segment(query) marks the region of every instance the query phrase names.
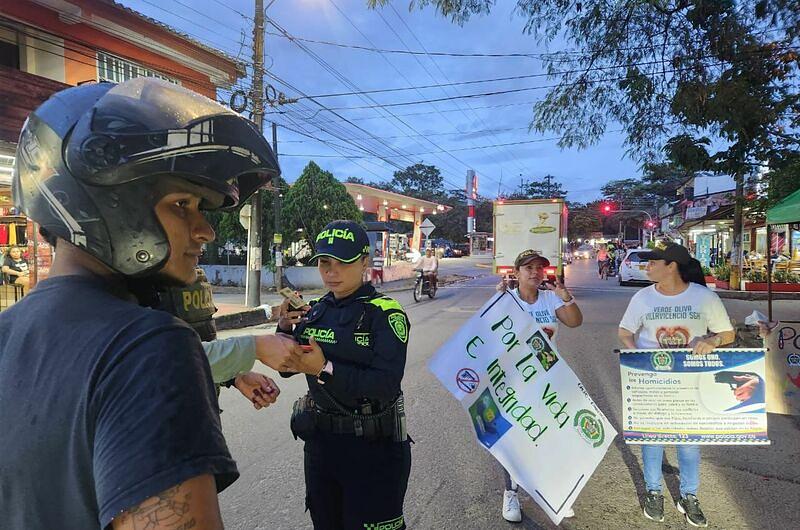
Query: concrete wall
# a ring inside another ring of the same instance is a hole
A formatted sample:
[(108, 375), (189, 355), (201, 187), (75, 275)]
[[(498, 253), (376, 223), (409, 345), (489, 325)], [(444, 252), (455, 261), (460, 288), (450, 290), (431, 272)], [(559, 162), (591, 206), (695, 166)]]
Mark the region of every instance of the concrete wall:
[[(211, 283), (216, 285), (245, 287), (246, 267), (242, 265), (201, 265)], [(323, 284), (316, 267), (288, 267), (286, 271), (286, 278), (299, 289), (311, 289), (322, 288)], [(400, 262), (384, 269), (384, 281), (387, 282), (414, 277), (413, 264), (408, 262)], [(274, 282), (272, 272), (263, 269), (261, 273), (261, 286), (271, 286)]]

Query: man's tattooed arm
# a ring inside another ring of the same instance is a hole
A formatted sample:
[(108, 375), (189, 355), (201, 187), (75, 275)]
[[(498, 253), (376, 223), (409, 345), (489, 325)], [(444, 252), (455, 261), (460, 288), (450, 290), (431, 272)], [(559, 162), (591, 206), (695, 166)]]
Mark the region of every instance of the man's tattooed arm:
[(123, 512), (112, 521), (112, 530), (221, 530), (223, 526), (220, 515), (214, 479), (212, 475), (202, 475), (188, 480), (164, 491)]

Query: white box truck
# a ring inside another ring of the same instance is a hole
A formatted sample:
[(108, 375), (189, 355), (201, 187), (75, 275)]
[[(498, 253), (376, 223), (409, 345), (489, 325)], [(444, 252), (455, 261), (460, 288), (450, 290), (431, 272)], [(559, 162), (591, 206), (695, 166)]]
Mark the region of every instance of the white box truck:
[(564, 279), (564, 254), (567, 248), (567, 232), (568, 212), (565, 200), (560, 198), (552, 199), (518, 200), (498, 200), (493, 203), (494, 259), (493, 272), (505, 277), (514, 276), (514, 262), (518, 254), (527, 249), (534, 249), (550, 261), (551, 267), (546, 272), (546, 276), (551, 277), (557, 276)]

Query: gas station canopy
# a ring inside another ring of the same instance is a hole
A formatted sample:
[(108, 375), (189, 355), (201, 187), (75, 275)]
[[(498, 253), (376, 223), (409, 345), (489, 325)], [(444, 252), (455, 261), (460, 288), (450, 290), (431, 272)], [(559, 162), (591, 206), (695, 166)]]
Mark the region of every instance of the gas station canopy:
[[(413, 236), (411, 245), (412, 249), (419, 251), (421, 238), (419, 226), (424, 218), (448, 211), (452, 207), (384, 190), (360, 184), (350, 183), (343, 183), (348, 192), (354, 199), (357, 206), (362, 212), (373, 213), (377, 215), (377, 221), (384, 222), (395, 220), (413, 223)], [(431, 217), (433, 221), (435, 225), (435, 217)]]

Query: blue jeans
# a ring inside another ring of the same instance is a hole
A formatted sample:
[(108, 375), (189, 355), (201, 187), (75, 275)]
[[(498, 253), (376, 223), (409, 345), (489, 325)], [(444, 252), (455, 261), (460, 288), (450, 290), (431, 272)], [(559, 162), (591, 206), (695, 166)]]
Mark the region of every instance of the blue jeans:
[[(682, 498), (689, 494), (696, 495), (699, 485), (700, 446), (696, 445), (676, 445), (680, 476), (680, 494)], [(647, 491), (662, 491), (662, 461), (664, 450), (664, 445), (642, 445), (642, 453), (644, 477)]]

